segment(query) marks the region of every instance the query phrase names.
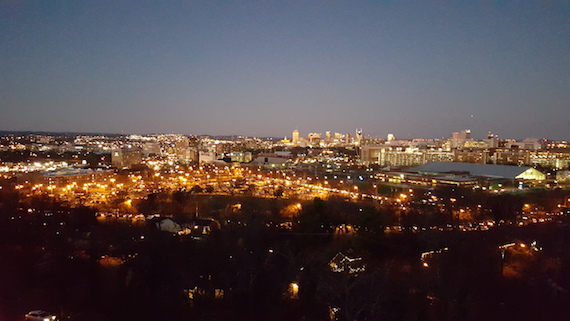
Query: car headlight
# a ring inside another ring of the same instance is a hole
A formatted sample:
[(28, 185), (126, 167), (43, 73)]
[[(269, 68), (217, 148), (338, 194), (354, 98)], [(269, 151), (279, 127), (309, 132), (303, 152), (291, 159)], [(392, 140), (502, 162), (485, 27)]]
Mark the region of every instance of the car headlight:
[(43, 321), (51, 321), (50, 318), (44, 318)]

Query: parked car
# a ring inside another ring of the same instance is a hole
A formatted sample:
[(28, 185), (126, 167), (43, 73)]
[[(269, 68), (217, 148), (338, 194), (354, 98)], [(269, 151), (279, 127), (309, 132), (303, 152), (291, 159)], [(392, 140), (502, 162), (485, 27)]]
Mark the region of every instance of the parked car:
[(32, 311), (31, 311), (25, 315), (25, 320), (28, 321), (53, 321), (58, 319), (55, 315), (42, 310), (34, 310)]

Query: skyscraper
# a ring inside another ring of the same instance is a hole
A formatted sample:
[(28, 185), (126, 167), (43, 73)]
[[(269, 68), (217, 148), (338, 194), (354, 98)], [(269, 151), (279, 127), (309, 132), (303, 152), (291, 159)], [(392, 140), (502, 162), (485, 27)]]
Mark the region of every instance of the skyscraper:
[(362, 141), (363, 136), (363, 132), (362, 129), (356, 129), (355, 136), (355, 144), (356, 146), (360, 146)]
[(299, 144), (299, 132), (298, 130), (294, 130), (292, 133), (292, 140), (293, 146), (297, 147)]

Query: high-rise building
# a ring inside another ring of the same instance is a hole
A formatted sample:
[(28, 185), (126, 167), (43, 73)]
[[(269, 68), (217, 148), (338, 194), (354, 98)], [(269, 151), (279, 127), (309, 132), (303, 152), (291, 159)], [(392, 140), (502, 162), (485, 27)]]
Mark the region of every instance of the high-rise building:
[(489, 133), (486, 140), (482, 140), (485, 142), (486, 142), (489, 148), (495, 148), (499, 147), (499, 140), (497, 135), (492, 135), (494, 134)]
[(471, 131), (468, 129), (464, 130), (460, 131), (462, 132), (453, 132), (451, 137), (449, 141), (450, 141), (450, 147), (453, 148), (463, 148), (465, 144), (468, 140), (472, 140), (471, 137)]
[(307, 137), (310, 144), (315, 145), (316, 145), (320, 144), (321, 138), (321, 134), (319, 133), (309, 133)]
[(453, 132), (452, 135), (452, 139), (463, 140), (467, 140), (471, 138), (471, 130), (467, 129), (465, 130), (460, 131), (462, 132)]
[(360, 146), (362, 141), (363, 136), (362, 129), (356, 129), (355, 136), (355, 141), (354, 141), (356, 146)]
[(298, 130), (294, 130), (292, 133), (292, 140), (293, 146), (297, 147), (298, 145), (299, 147), (299, 132)]

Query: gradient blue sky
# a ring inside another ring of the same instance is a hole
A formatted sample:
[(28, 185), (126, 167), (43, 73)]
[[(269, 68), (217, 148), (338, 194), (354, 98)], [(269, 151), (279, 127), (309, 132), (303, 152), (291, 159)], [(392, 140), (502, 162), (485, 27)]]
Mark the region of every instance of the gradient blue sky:
[(430, 138), (447, 137), (454, 131), (470, 128), (476, 138), (482, 138), (489, 130), (503, 138), (545, 137), (552, 139), (570, 139), (570, 1), (157, 1), (0, 1), (0, 130), (28, 130), (131, 133), (234, 134), (264, 136), (290, 136), (293, 129), (307, 132), (354, 132), (355, 128), (363, 128), (366, 135), (381, 136), (392, 133), (401, 138)]

